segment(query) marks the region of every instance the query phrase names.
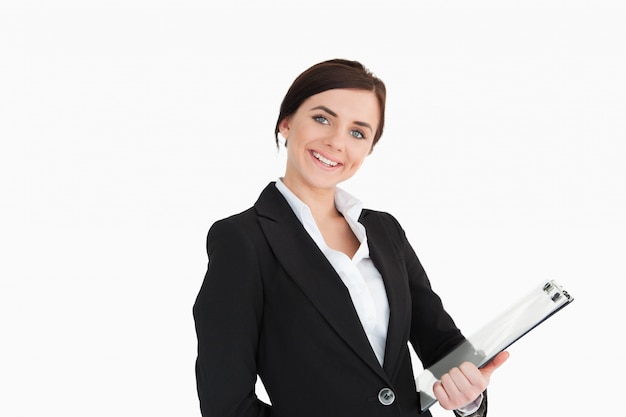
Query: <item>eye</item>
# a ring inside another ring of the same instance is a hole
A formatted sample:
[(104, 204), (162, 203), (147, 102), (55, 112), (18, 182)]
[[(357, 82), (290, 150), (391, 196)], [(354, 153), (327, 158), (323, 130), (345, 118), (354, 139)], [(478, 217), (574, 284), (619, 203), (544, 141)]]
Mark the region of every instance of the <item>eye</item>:
[(328, 119), (326, 117), (319, 115), (315, 116), (313, 116), (313, 119), (319, 123), (322, 124), (328, 125), (329, 123)]
[(362, 131), (356, 130), (351, 130), (350, 133), (352, 136), (358, 139), (364, 139), (366, 138)]

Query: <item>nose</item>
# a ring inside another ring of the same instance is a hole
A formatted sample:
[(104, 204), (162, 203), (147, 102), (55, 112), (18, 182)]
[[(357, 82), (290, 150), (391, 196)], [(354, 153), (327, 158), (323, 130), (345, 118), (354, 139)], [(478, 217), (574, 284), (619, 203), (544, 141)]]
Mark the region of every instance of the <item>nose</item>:
[(329, 148), (336, 151), (343, 151), (345, 147), (345, 139), (341, 133), (337, 129), (330, 134), (326, 136), (323, 143)]

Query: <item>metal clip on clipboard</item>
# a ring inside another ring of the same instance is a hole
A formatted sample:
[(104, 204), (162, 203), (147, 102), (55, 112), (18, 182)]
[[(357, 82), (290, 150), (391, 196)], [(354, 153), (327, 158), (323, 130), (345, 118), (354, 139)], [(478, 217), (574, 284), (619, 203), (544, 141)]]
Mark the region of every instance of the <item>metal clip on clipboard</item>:
[(422, 413), (437, 402), (433, 392), (433, 384), (445, 373), (464, 362), (468, 361), (480, 368), (497, 355), (548, 318), (573, 301), (573, 297), (554, 280), (551, 280), (543, 283), (502, 314), (486, 325), (473, 335), (436, 363), (419, 374), (417, 378), (417, 387), (420, 392), (420, 406)]

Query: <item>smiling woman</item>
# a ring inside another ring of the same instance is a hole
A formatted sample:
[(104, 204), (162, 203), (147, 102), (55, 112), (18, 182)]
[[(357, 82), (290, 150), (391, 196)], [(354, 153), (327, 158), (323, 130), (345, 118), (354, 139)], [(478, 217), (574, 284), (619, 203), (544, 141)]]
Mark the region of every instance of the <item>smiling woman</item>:
[(326, 199), (333, 200), (335, 187), (355, 174), (372, 148), (375, 129), (380, 119), (376, 95), (370, 91), (347, 89), (333, 89), (314, 95), (305, 100), (295, 113), (283, 119), (279, 124), (280, 133), (289, 145), (287, 149), (287, 165), (283, 183), (307, 204), (312, 203), (311, 198), (319, 199), (320, 194), (326, 194)]
[[(283, 99), (275, 131), (277, 145), (279, 133), (284, 138), (288, 156), (284, 176), (268, 184), (252, 208), (214, 223), (207, 238), (209, 267), (193, 308), (198, 342), (196, 369), (198, 395), (203, 416), (272, 416), (277, 417), (308, 416), (417, 416), (419, 404), (408, 345), (412, 345), (426, 368), (466, 340), (432, 289), (424, 269), (395, 218), (384, 212), (363, 209), (361, 202), (337, 186), (355, 175), (383, 133), (386, 93), (384, 83), (358, 62), (336, 59), (313, 65), (296, 79)], [(469, 362), (447, 372), (433, 388), (440, 405), (458, 415), (483, 416), (486, 410), (486, 389), (492, 372), (508, 358), (506, 351), (480, 370)], [(262, 380), (272, 405), (261, 402), (254, 391), (257, 375)]]

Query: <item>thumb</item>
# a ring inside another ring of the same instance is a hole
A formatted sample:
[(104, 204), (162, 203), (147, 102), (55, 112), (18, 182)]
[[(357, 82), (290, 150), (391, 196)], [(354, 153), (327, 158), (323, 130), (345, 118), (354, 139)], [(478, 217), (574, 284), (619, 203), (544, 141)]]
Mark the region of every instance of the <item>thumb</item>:
[(492, 373), (502, 365), (509, 357), (509, 352), (503, 351), (496, 355), (496, 356), (480, 369), (481, 373), (485, 376), (490, 377)]

